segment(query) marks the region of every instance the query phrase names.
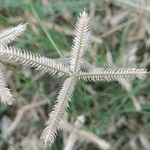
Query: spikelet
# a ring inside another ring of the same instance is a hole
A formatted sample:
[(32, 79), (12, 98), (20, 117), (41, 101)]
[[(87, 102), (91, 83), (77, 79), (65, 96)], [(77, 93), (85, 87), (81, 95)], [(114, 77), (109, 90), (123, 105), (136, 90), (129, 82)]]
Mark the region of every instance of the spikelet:
[(72, 72), (78, 72), (80, 68), (82, 60), (82, 57), (84, 53), (88, 46), (90, 37), (90, 31), (89, 18), (88, 14), (84, 11), (82, 13), (81, 12), (77, 21), (75, 30), (73, 43), (72, 48), (71, 59), (71, 63), (70, 61), (71, 65), (70, 68)]
[(47, 126), (44, 130), (41, 136), (41, 140), (45, 143), (45, 147), (48, 142), (50, 145), (54, 142), (56, 134), (57, 134), (57, 130), (59, 127), (59, 123), (64, 116), (65, 112), (69, 105), (69, 100), (70, 102), (73, 93), (76, 82), (76, 78), (72, 77), (70, 77), (66, 79), (61, 90), (59, 95), (58, 96), (56, 105), (54, 107), (53, 111), (50, 113), (48, 123), (47, 121)]
[(60, 63), (56, 62), (55, 60), (42, 57), (40, 55), (33, 53), (30, 52), (25, 50), (21, 50), (16, 48), (0, 45), (0, 58), (8, 62), (17, 62), (26, 66), (31, 67), (37, 68), (36, 69), (53, 75), (57, 73), (59, 77), (60, 76), (65, 75), (67, 76), (69, 73), (69, 69)]
[(1, 64), (0, 67), (0, 101), (5, 104), (12, 105), (12, 104), (14, 100), (12, 95), (10, 91), (11, 90), (6, 87), (7, 85), (6, 86), (6, 81), (4, 77), (1, 69)]
[(106, 69), (102, 68), (100, 69), (96, 69), (90, 72), (81, 72), (78, 74), (78, 78), (82, 80), (89, 81), (109, 81), (107, 82), (112, 81), (116, 81), (122, 78), (128, 79), (132, 78), (136, 78), (140, 79), (144, 78), (147, 72), (148, 71), (144, 68), (104, 68)]
[(18, 26), (7, 29), (1, 32), (0, 33), (0, 44), (6, 45), (9, 44), (17, 39), (26, 29), (27, 23), (25, 24), (19, 24)]

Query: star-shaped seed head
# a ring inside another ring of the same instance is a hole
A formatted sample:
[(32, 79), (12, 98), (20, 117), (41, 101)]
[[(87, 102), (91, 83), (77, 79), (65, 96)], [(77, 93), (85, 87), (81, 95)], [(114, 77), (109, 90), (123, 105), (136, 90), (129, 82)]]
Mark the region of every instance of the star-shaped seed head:
[(82, 11), (79, 16), (76, 25), (72, 47), (71, 56), (69, 65), (65, 65), (65, 64), (61, 58), (60, 62), (58, 59), (51, 59), (43, 57), (37, 54), (32, 53), (25, 50), (22, 50), (6, 46), (8, 45), (0, 45), (0, 58), (5, 61), (12, 62), (16, 62), (26, 66), (35, 68), (37, 70), (42, 71), (51, 75), (57, 74), (58, 78), (63, 76), (67, 78), (66, 79), (58, 95), (56, 103), (52, 111), (49, 115), (49, 118), (47, 122), (46, 127), (43, 132), (41, 136), (41, 140), (45, 143), (45, 147), (48, 142), (50, 146), (55, 140), (60, 121), (62, 120), (69, 106), (69, 100), (70, 102), (76, 85), (79, 80), (96, 82), (101, 81), (117, 81), (121, 78), (129, 79), (130, 78), (137, 78), (141, 79), (145, 76), (147, 72), (145, 68), (140, 68), (142, 69), (136, 68), (102, 68), (96, 67), (86, 62), (83, 58), (84, 53), (87, 49), (89, 44), (90, 38), (90, 19), (86, 11)]
[(84, 53), (87, 49), (89, 44), (90, 38), (90, 19), (88, 15), (84, 10), (79, 16), (76, 24), (75, 33), (73, 41), (71, 57), (70, 66), (70, 77), (66, 79), (63, 86), (57, 99), (57, 102), (53, 110), (50, 114), (49, 119), (47, 123), (47, 127), (44, 130), (42, 134), (41, 139), (45, 142), (45, 146), (48, 142), (51, 145), (54, 141), (59, 125), (60, 120), (63, 118), (67, 108), (69, 105), (68, 103), (71, 99), (72, 94), (76, 85), (77, 81), (81, 79), (85, 81), (95, 81), (93, 82), (100, 81), (111, 81), (116, 80), (121, 77), (127, 78), (132, 77), (142, 78), (144, 74), (146, 71), (145, 69), (141, 69), (129, 68), (130, 69), (122, 68), (110, 68), (102, 69), (94, 67), (92, 68), (94, 69), (87, 71), (89, 72), (83, 72), (81, 68), (82, 62), (83, 62), (82, 58)]

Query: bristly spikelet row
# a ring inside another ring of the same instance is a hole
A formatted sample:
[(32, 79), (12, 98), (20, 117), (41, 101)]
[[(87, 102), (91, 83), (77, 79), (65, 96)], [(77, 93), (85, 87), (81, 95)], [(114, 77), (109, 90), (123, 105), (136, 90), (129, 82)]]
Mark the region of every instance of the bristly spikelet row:
[(79, 15), (74, 34), (74, 38), (72, 46), (71, 60), (70, 64), (71, 64), (70, 68), (73, 73), (74, 71), (74, 73), (79, 71), (80, 70), (81, 62), (83, 60), (81, 60), (84, 53), (88, 46), (90, 37), (90, 26), (88, 14), (84, 11)]
[(60, 92), (57, 99), (56, 104), (54, 107), (52, 112), (50, 113), (49, 118), (49, 119), (46, 125), (48, 126), (44, 129), (44, 130), (41, 136), (41, 140), (44, 141), (45, 145), (48, 143), (51, 145), (54, 142), (59, 125), (60, 122), (63, 118), (66, 111), (69, 106), (69, 102), (71, 99), (74, 89), (76, 83), (76, 79), (73, 77), (68, 77), (70, 78), (66, 79)]
[(82, 72), (78, 74), (78, 78), (85, 81), (108, 81), (106, 82), (114, 81), (118, 81), (118, 79), (123, 78), (127, 79), (134, 78), (142, 79), (143, 78), (146, 76), (147, 70), (144, 68), (102, 68), (100, 69), (94, 69), (94, 70), (90, 72), (91, 71), (87, 72)]
[(66, 75), (67, 77), (69, 74), (69, 69), (63, 65), (57, 62), (53, 59), (48, 59), (39, 55), (40, 54), (33, 53), (29, 51), (17, 49), (17, 48), (10, 47), (1, 45), (0, 48), (0, 58), (9, 62), (18, 62), (23, 65), (30, 67), (33, 67), (37, 69), (35, 70), (39, 70), (44, 72), (47, 73), (54, 75), (54, 74), (58, 74), (58, 76)]
[[(41, 140), (45, 143), (45, 147), (48, 142), (50, 146), (53, 142), (54, 143), (57, 132), (59, 126), (59, 122), (63, 119), (64, 115), (66, 112), (74, 90), (78, 80), (91, 81), (95, 82), (102, 81), (117, 81), (120, 79), (138, 78), (140, 79), (144, 77), (147, 72), (145, 68), (140, 68), (142, 69), (136, 68), (99, 68), (90, 64), (86, 63), (82, 58), (88, 46), (90, 39), (90, 20), (88, 15), (84, 10), (79, 16), (76, 24), (75, 33), (73, 41), (71, 55), (71, 59), (69, 63), (67, 59), (67, 65), (64, 65), (64, 62), (60, 61), (57, 58), (56, 60), (43, 57), (37, 54), (28, 51), (6, 46), (11, 42), (19, 36), (26, 28), (26, 24), (15, 27), (4, 32), (0, 34), (0, 58), (7, 62), (16, 62), (23, 65), (34, 68), (38, 70), (42, 71), (51, 75), (57, 74), (57, 77), (61, 77), (63, 76), (67, 78), (64, 83), (60, 92), (58, 96), (56, 104), (53, 109), (49, 116), (46, 126), (41, 136)], [(10, 102), (4, 98), (3, 92), (9, 97), (10, 94), (5, 91), (7, 91), (3, 77), (0, 71), (0, 95), (3, 99), (2, 102), (10, 104)]]
[(1, 102), (5, 104), (12, 105), (12, 104), (14, 100), (14, 99), (10, 91), (11, 90), (6, 87), (7, 86), (6, 81), (3, 74), (2, 70), (2, 66), (0, 64), (0, 98)]
[(19, 24), (18, 26), (10, 28), (5, 30), (0, 33), (0, 44), (7, 45), (14, 41), (26, 30), (27, 24), (28, 23), (24, 24)]

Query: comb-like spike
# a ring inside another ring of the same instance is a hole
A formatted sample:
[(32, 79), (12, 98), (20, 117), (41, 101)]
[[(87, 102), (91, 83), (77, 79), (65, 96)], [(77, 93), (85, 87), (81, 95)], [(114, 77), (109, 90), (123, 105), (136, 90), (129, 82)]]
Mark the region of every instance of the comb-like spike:
[(146, 76), (147, 70), (144, 68), (104, 68), (106, 69), (102, 68), (100, 69), (96, 69), (90, 72), (91, 71), (87, 72), (81, 72), (78, 74), (78, 78), (82, 80), (89, 81), (116, 81), (120, 79), (121, 78), (127, 78), (125, 79), (136, 78), (141, 79)]
[[(11, 90), (6, 87), (7, 85), (6, 86), (6, 81), (3, 75), (1, 68), (0, 67), (0, 101), (5, 104), (12, 105), (12, 104), (14, 100), (14, 99), (10, 91)], [(1, 67), (1, 64), (0, 66)]]
[(69, 69), (65, 66), (60, 63), (56, 62), (55, 60), (46, 58), (34, 53), (29, 52), (25, 50), (21, 50), (16, 48), (0, 45), (0, 58), (3, 60), (10, 62), (19, 62), (19, 63), (29, 67), (33, 67), (37, 69), (38, 70), (42, 71), (46, 73), (53, 74), (53, 75), (57, 73), (60, 76), (64, 75), (68, 76), (69, 74)]
[(26, 30), (27, 24), (27, 23), (23, 24), (19, 24), (19, 25), (5, 30), (1, 32), (0, 33), (0, 44), (6, 45), (9, 44), (14, 41)]
[(44, 130), (41, 136), (41, 140), (45, 143), (45, 147), (48, 142), (50, 145), (54, 142), (57, 131), (57, 130), (59, 127), (59, 123), (63, 117), (69, 105), (69, 100), (70, 102), (73, 93), (76, 82), (76, 79), (73, 77), (69, 77), (71, 78), (66, 79), (61, 90), (59, 96), (58, 94), (57, 102), (52, 112), (50, 113), (48, 123), (47, 121), (47, 126)]
[(74, 36), (75, 34), (72, 47), (71, 59), (71, 63), (70, 61), (71, 66), (70, 67), (72, 72), (78, 72), (80, 68), (82, 60), (82, 57), (86, 49), (87, 49), (90, 37), (90, 31), (89, 18), (88, 14), (84, 11), (82, 13), (81, 12), (77, 21)]

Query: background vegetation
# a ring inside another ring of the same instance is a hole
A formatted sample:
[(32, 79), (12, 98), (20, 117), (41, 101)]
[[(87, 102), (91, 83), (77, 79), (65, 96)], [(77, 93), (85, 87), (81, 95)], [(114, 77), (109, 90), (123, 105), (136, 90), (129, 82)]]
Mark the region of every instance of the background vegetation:
[[(52, 58), (65, 57), (69, 57), (71, 47), (74, 25), (79, 12), (86, 8), (90, 14), (92, 21), (92, 29), (94, 37), (89, 50), (85, 58), (90, 62), (99, 66), (132, 66), (145, 67), (149, 69), (150, 65), (150, 2), (147, 0), (126, 1), (120, 0), (65, 0), (0, 0), (0, 28), (6, 28), (10, 26), (14, 26), (21, 22), (28, 23), (28, 29), (24, 34), (14, 45), (17, 47), (39, 53), (44, 56)], [(100, 82), (95, 84), (80, 82), (77, 87), (68, 111), (68, 123), (73, 124), (78, 116), (83, 115), (85, 118), (85, 122), (82, 126), (81, 129), (92, 133), (105, 140), (111, 144), (111, 149), (128, 150), (149, 149), (150, 145), (150, 96), (149, 92), (150, 88), (150, 79), (148, 76), (143, 80), (136, 80), (128, 82), (118, 82), (106, 83)], [(8, 106), (0, 105), (0, 149), (19, 150), (39, 150), (44, 149), (43, 145), (40, 143), (39, 138), (45, 125), (49, 113), (55, 102), (56, 96), (62, 85), (62, 79), (57, 79), (46, 74), (44, 75), (37, 71), (18, 65), (11, 65), (5, 64), (6, 68), (5, 74), (6, 74), (8, 83), (15, 97), (15, 102), (13, 106)], [(68, 133), (63, 130), (59, 132), (58, 137), (52, 149), (57, 150), (63, 149), (64, 145), (67, 140)], [(82, 149), (87, 150), (96, 150), (100, 148), (97, 145), (85, 140), (79, 141), (74, 146), (74, 150)], [(7, 129), (12, 128), (12, 133), (8, 136)], [(19, 118), (19, 122), (15, 121)]]

